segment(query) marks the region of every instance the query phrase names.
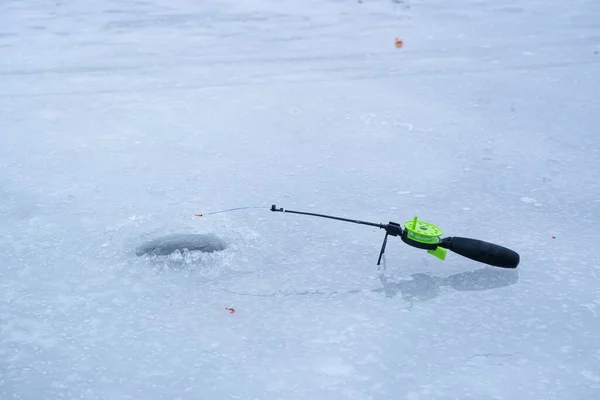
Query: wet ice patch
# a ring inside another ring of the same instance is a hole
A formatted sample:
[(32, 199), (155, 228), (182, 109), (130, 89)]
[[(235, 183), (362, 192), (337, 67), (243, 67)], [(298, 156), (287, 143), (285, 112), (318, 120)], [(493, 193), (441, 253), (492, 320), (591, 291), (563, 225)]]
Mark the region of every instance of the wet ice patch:
[(227, 247), (225, 241), (213, 234), (173, 234), (154, 239), (141, 245), (136, 248), (136, 255), (141, 256), (146, 254), (153, 255), (170, 255), (175, 252), (198, 251), (206, 253), (210, 253), (223, 250)]
[(537, 207), (541, 207), (543, 205), (536, 200), (536, 199), (528, 197), (522, 197), (521, 200), (522, 202), (527, 203), (533, 203), (533, 205)]

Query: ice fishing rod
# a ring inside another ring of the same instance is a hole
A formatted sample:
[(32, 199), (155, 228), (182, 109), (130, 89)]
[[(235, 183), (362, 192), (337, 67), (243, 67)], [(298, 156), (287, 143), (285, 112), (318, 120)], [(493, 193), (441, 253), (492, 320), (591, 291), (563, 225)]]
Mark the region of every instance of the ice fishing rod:
[(377, 263), (379, 266), (386, 248), (388, 236), (399, 236), (403, 242), (413, 247), (426, 250), (430, 254), (444, 261), (448, 250), (475, 261), (497, 267), (504, 268), (516, 268), (521, 260), (519, 254), (512, 250), (499, 245), (476, 239), (461, 237), (448, 237), (442, 238), (442, 229), (430, 223), (421, 221), (415, 216), (413, 220), (406, 221), (403, 226), (395, 222), (389, 222), (388, 224), (368, 222), (354, 219), (344, 218), (323, 214), (289, 210), (272, 205), (269, 211), (313, 216), (375, 227), (385, 230), (385, 235)]

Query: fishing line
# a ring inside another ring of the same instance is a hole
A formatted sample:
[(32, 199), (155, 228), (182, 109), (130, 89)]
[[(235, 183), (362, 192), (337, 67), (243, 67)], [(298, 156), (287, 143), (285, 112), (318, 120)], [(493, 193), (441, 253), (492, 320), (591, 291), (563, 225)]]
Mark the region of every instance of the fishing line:
[(212, 215), (216, 214), (223, 213), (240, 210), (253, 209), (264, 209), (269, 207), (263, 206), (249, 206), (245, 207), (240, 207), (222, 210), (206, 213), (198, 213), (194, 216), (201, 217), (208, 215)]

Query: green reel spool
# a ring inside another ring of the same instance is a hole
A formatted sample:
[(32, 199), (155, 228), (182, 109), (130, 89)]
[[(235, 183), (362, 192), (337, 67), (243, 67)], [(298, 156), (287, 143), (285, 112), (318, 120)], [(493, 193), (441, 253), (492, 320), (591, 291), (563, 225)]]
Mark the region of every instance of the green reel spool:
[(420, 221), (415, 215), (414, 220), (406, 221), (404, 225), (405, 230), (400, 238), (407, 244), (420, 249), (426, 249), (428, 253), (442, 260), (445, 260), (446, 254), (446, 248), (438, 247), (443, 231), (437, 226), (428, 222)]

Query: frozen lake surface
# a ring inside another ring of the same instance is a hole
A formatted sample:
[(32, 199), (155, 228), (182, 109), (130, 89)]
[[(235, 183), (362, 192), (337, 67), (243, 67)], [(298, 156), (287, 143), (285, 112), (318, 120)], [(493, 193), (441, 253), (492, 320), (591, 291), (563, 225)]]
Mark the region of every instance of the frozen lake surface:
[[(0, 9), (0, 398), (25, 400), (60, 399), (201, 399), (512, 400), (516, 399), (593, 400), (600, 399), (600, 260), (595, 229), (600, 225), (600, 4), (597, 0), (553, 1), (266, 0), (32, 1), (3, 0)], [(449, 252), (444, 262), (390, 237), (382, 266), (375, 265), (384, 232), (376, 228), (302, 216), (270, 213), (270, 205), (383, 223), (419, 218), (439, 225), (447, 236), (466, 236), (494, 242), (518, 251), (522, 259), (517, 271), (488, 267)], [(174, 234), (217, 236), (225, 247), (217, 252), (180, 251), (166, 256), (135, 254), (141, 244)], [(261, 207), (198, 217), (194, 214), (247, 206)]]

